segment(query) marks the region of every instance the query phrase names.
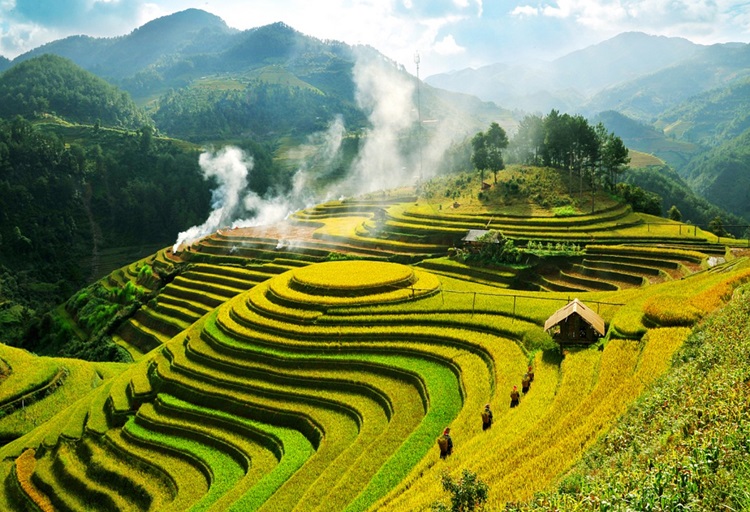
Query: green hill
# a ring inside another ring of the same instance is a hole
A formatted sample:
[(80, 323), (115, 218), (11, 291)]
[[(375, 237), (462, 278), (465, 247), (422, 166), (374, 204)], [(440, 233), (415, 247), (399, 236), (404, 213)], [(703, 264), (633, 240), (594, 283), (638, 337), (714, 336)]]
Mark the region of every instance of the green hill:
[(692, 98), (680, 105), (663, 113), (655, 124), (656, 128), (663, 130), (666, 135), (682, 140), (708, 147), (714, 147), (738, 136), (750, 127), (750, 79), (739, 79), (728, 86), (713, 90)]
[(593, 122), (601, 122), (611, 131), (618, 134), (629, 148), (646, 153), (654, 155), (668, 163), (676, 169), (680, 169), (690, 161), (693, 157), (702, 152), (702, 147), (694, 142), (690, 142), (678, 137), (666, 135), (660, 128), (638, 121), (618, 112), (610, 110), (598, 114), (593, 118)]
[(750, 221), (750, 208), (747, 203), (750, 196), (750, 183), (748, 179), (750, 172), (750, 130), (746, 130), (739, 136), (711, 150), (690, 162), (681, 172), (688, 184), (701, 195), (711, 202), (722, 205), (725, 209)]
[(151, 66), (163, 65), (178, 55), (182, 57), (201, 54), (226, 48), (236, 31), (228, 27), (220, 18), (199, 9), (187, 9), (187, 10), (153, 20), (125, 36), (110, 38), (96, 38), (85, 36), (73, 36), (49, 43), (19, 56), (14, 62), (18, 62), (45, 54), (53, 54), (68, 58), (82, 67), (107, 79), (122, 79), (133, 75)]
[(61, 117), (69, 121), (92, 125), (98, 122), (106, 126), (126, 128), (136, 128), (148, 123), (147, 118), (125, 93), (96, 76), (80, 68), (71, 61), (54, 55), (43, 55), (15, 65), (0, 75), (0, 117), (7, 119), (17, 115), (28, 117), (51, 115)]
[(629, 169), (625, 176), (625, 181), (659, 195), (662, 199), (662, 215), (665, 216), (673, 204), (680, 211), (683, 221), (705, 227), (716, 217), (722, 218), (724, 224), (734, 226), (728, 230), (740, 238), (745, 234), (747, 221), (735, 213), (730, 213), (730, 210), (715, 205), (725, 203), (711, 202), (696, 194), (672, 167), (664, 165), (651, 165), (643, 167)]

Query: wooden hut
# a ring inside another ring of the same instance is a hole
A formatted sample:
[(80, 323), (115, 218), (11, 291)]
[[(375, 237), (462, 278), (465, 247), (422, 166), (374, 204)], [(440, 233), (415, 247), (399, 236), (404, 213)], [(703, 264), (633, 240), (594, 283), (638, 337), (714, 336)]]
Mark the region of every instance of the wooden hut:
[(491, 232), (488, 230), (474, 229), (470, 229), (467, 233), (461, 240), (463, 246), (473, 252), (477, 252), (482, 245), (489, 243), (497, 243), (497, 240), (488, 240), (487, 235)]
[(590, 344), (596, 342), (600, 336), (605, 336), (605, 322), (598, 314), (575, 298), (565, 306), (557, 311), (545, 322), (544, 329), (550, 333), (555, 341), (561, 344)]

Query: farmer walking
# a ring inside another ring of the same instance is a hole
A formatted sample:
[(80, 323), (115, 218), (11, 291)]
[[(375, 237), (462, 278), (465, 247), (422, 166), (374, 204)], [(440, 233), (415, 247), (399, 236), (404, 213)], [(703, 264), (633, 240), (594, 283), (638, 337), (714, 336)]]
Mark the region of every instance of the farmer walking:
[(453, 444), (452, 439), (450, 435), (450, 428), (446, 427), (444, 430), (442, 435), (437, 439), (437, 443), (439, 447), (440, 451), (440, 458), (443, 459), (452, 454)]
[(486, 404), (486, 405), (481, 415), (482, 417), (482, 427), (485, 432), (487, 430), (492, 426), (493, 414), (490, 408), (490, 404)]
[(517, 386), (514, 386), (513, 389), (510, 394), (511, 401), (510, 403), (510, 407), (513, 408), (519, 405), (520, 394), (518, 391)]
[(532, 379), (528, 373), (526, 373), (523, 378), (522, 381), (522, 390), (523, 394), (525, 394), (529, 392), (531, 381)]

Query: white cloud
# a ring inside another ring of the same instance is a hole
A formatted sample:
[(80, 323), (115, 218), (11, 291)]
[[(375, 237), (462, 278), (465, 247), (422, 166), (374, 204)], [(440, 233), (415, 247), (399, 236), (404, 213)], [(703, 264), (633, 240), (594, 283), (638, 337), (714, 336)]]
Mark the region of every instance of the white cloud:
[(456, 55), (461, 54), (466, 52), (466, 48), (458, 45), (453, 36), (449, 34), (439, 41), (437, 41), (433, 47), (434, 51), (439, 55)]
[(523, 17), (527, 17), (538, 16), (540, 13), (540, 9), (536, 7), (527, 5), (523, 6), (518, 6), (511, 11), (511, 16)]

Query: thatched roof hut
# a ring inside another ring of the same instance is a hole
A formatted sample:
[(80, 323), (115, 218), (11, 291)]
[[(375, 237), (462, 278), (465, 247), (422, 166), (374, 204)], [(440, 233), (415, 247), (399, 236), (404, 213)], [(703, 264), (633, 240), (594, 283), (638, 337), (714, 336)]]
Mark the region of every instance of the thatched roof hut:
[(596, 342), (600, 336), (604, 336), (606, 331), (604, 321), (598, 314), (575, 298), (565, 306), (554, 313), (546, 320), (544, 327), (545, 331), (550, 331), (556, 342), (570, 344), (588, 344)]

